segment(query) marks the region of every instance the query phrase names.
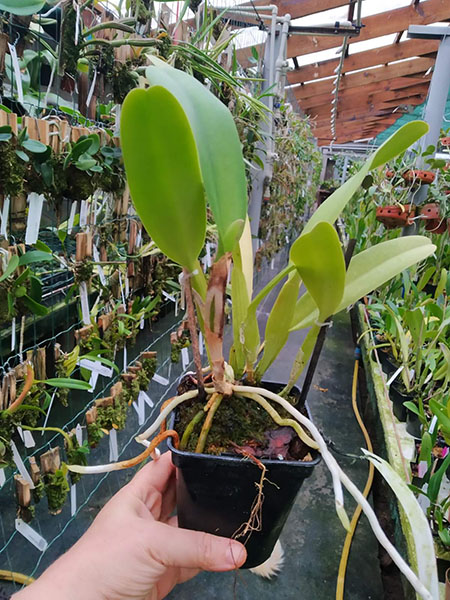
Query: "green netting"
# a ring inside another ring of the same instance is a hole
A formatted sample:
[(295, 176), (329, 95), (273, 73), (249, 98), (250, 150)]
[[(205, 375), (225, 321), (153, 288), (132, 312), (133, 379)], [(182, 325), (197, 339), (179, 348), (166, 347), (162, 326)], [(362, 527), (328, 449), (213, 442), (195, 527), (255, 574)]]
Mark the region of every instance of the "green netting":
[[(401, 116), (395, 123), (386, 129), (376, 137), (375, 143), (378, 145), (382, 144), (386, 139), (390, 137), (393, 133), (407, 122), (423, 118), (425, 113), (426, 101), (420, 105), (416, 106), (412, 112)], [(450, 89), (447, 100), (442, 123), (442, 129), (446, 130), (450, 128)]]

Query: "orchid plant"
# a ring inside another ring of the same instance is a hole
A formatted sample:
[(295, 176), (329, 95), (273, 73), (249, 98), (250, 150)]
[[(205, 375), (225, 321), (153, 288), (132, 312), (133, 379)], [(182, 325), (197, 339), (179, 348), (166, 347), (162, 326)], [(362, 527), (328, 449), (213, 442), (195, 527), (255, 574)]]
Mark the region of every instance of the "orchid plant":
[[(421, 596), (428, 599), (437, 599), (437, 577), (432, 564), (420, 565), (418, 576), (411, 570), (384, 534), (369, 503), (340, 468), (315, 425), (290, 403), (289, 393), (309, 359), (321, 328), (329, 318), (403, 270), (430, 255), (435, 248), (426, 237), (412, 236), (383, 242), (354, 256), (346, 268), (341, 244), (333, 224), (367, 174), (406, 149), (428, 130), (424, 122), (411, 122), (402, 127), (366, 161), (362, 168), (320, 206), (291, 247), (288, 264), (260, 292), (252, 296), (253, 260), (249, 222), (247, 216), (247, 183), (239, 138), (231, 115), (226, 107), (193, 77), (153, 58), (153, 64), (147, 70), (148, 85), (129, 93), (122, 108), (121, 141), (128, 182), (135, 207), (148, 233), (163, 253), (183, 268), (187, 309), (197, 374), (198, 388), (171, 399), (151, 426), (135, 439), (147, 447), (136, 459), (100, 466), (68, 466), (72, 472), (95, 473), (116, 470), (137, 464), (152, 454), (162, 438), (176, 434), (170, 430), (158, 435), (151, 443), (147, 441), (177, 406), (194, 397), (204, 397), (211, 420), (220, 403), (235, 394), (248, 402), (255, 402), (268, 412), (277, 424), (289, 422), (301, 439), (320, 452), (332, 475), (337, 512), (345, 528), (350, 525), (344, 507), (343, 485), (362, 507), (378, 539)], [(266, 371), (285, 345), (290, 332), (305, 327), (310, 329), (294, 360), (287, 384), (281, 394), (273, 393), (260, 384)], [(198, 258), (205, 240), (207, 204), (212, 214), (218, 231), (218, 251), (208, 277), (202, 271)], [(224, 307), (230, 268), (233, 343), (227, 363), (223, 354)], [(257, 321), (257, 310), (261, 301), (282, 281), (282, 285), (268, 318), (262, 343)], [(203, 384), (201, 357), (194, 349), (198, 323), (205, 339), (212, 382)], [(291, 419), (282, 419), (275, 406), (280, 406), (291, 415)], [(308, 290), (299, 298), (301, 282)]]

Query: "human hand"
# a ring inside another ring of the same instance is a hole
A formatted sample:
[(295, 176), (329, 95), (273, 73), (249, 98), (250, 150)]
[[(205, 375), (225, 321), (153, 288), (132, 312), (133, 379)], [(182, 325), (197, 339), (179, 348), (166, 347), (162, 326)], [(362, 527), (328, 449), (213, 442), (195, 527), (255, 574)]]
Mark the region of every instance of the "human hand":
[(13, 596), (13, 600), (34, 600), (45, 598), (49, 600), (142, 600), (159, 600), (165, 597), (175, 585), (194, 577), (200, 570), (225, 571), (234, 569), (244, 564), (246, 553), (244, 546), (238, 542), (209, 534), (177, 528), (176, 518), (170, 517), (175, 505), (175, 470), (168, 451), (158, 459), (147, 465), (104, 506), (88, 530), (72, 548), (55, 562), (39, 579), (26, 589)]

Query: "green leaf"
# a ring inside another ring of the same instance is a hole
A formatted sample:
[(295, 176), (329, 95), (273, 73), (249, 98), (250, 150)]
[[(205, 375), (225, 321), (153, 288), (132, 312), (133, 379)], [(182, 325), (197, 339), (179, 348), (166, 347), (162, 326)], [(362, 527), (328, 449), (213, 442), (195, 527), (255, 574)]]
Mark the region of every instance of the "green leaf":
[(47, 146), (39, 141), (32, 139), (27, 139), (22, 142), (22, 147), (29, 151), (29, 152), (38, 154), (43, 153), (47, 151)]
[(51, 250), (49, 246), (42, 241), (41, 240), (37, 240), (35, 244), (35, 246), (37, 249), (37, 250), (51, 254), (52, 251)]
[(46, 251), (45, 252), (37, 250), (35, 251), (29, 251), (22, 255), (19, 260), (19, 266), (40, 262), (44, 262), (54, 260), (54, 257)]
[(29, 157), (25, 152), (16, 149), (15, 152), (18, 157), (25, 162), (29, 162)]
[(5, 271), (0, 277), (0, 282), (3, 281), (9, 277), (16, 269), (19, 265), (19, 257), (16, 255), (12, 255), (9, 261)]
[(91, 140), (91, 144), (88, 149), (87, 147), (86, 153), (92, 156), (97, 153), (100, 147), (100, 138), (98, 134), (96, 133), (92, 133), (86, 138)]
[(168, 91), (160, 86), (153, 86), (146, 90), (136, 89), (128, 94), (123, 104), (121, 116), (121, 142), (126, 172), (134, 205), (146, 229), (156, 244), (169, 258), (191, 270), (195, 270), (196, 261), (204, 243), (206, 228), (206, 208), (196, 145), (188, 119), (177, 99)]
[(12, 135), (11, 133), (0, 133), (0, 142), (9, 141), (11, 139)]
[(426, 517), (415, 497), (413, 493), (405, 482), (386, 461), (364, 449), (363, 450), (364, 454), (380, 473), (389, 485), (395, 494), (400, 504), (409, 523), (410, 527), (411, 536), (414, 543), (417, 566), (417, 575), (419, 579), (429, 591), (433, 599), (439, 599), (439, 586), (433, 540), (430, 528)]
[(389, 138), (380, 147), (373, 155), (369, 157), (359, 172), (349, 179), (320, 205), (306, 225), (302, 234), (308, 233), (317, 223), (322, 222), (334, 223), (338, 216), (357, 190), (370, 170), (382, 165), (404, 151), (427, 132), (429, 128), (425, 122), (421, 121), (411, 121), (400, 128)]
[(73, 389), (84, 390), (90, 390), (91, 388), (90, 383), (70, 378), (50, 378), (41, 382), (49, 386), (59, 388)]
[(338, 236), (333, 226), (327, 223), (318, 223), (310, 233), (300, 236), (291, 247), (290, 259), (295, 265), (303, 281), (319, 310), (319, 319), (323, 321), (334, 313), (343, 296), (345, 281), (345, 262)]
[(450, 464), (450, 452), (445, 458), (443, 462), (439, 468), (430, 478), (428, 486), (427, 494), (429, 498), (431, 503), (434, 504), (437, 502), (438, 496), (442, 481), (444, 475), (447, 468)]
[[(408, 236), (386, 241), (371, 247), (358, 254), (351, 259), (347, 272), (343, 297), (335, 312), (339, 312), (354, 303), (367, 294), (374, 290), (405, 269), (424, 259), (435, 251), (435, 247), (428, 238), (421, 236)], [(294, 316), (292, 329), (299, 329), (313, 323), (319, 316), (313, 300), (308, 294), (304, 294), (298, 301)]]
[(91, 158), (89, 154), (85, 153), (80, 156), (80, 157), (75, 163), (76, 168), (82, 171), (85, 171), (90, 169), (96, 165), (97, 165), (97, 161), (95, 159)]
[(34, 314), (39, 316), (43, 316), (47, 315), (49, 311), (48, 308), (32, 299), (29, 295), (24, 295), (22, 300), (29, 310)]
[[(281, 289), (270, 312), (266, 325), (264, 338), (265, 342), (264, 353), (256, 369), (257, 377), (259, 380), (273, 362), (286, 343), (289, 335), (289, 331), (295, 306), (299, 291), (301, 281), (299, 273), (294, 271), (288, 278)], [(305, 239), (309, 236), (305, 236)]]
[(88, 359), (94, 361), (99, 362), (104, 365), (114, 369), (117, 373), (120, 373), (119, 369), (115, 363), (110, 360), (105, 358), (105, 357), (100, 356), (94, 352), (95, 353), (91, 353), (85, 354), (79, 357), (79, 360), (86, 359)]
[(38, 12), (42, 9), (45, 4), (46, 0), (0, 0), (0, 10), (4, 11), (9, 12), (16, 15), (31, 15)]
[(247, 185), (241, 145), (233, 118), (228, 108), (196, 79), (184, 72), (173, 68), (153, 57), (150, 59), (158, 65), (147, 68), (146, 75), (152, 85), (162, 85), (175, 96), (182, 107), (190, 124), (197, 148), (201, 174), (207, 201), (210, 205), (219, 234), (218, 258), (224, 252), (231, 252), (243, 231), (247, 210)]

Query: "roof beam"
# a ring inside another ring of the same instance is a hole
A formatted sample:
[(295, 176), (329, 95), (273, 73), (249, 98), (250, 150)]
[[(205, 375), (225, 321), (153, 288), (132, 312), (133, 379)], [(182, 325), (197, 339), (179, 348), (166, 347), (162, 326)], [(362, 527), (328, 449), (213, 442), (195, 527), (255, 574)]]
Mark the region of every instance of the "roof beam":
[[(270, 3), (278, 5), (278, 14), (282, 16), (287, 13), (294, 19), (332, 9), (348, 5), (351, 0), (278, 0)], [(267, 6), (269, 3), (265, 0), (255, 0), (255, 6)]]
[[(337, 134), (348, 131), (355, 132), (361, 131), (367, 128), (368, 125), (382, 126), (386, 127), (395, 123), (400, 116), (393, 116), (381, 117), (371, 116), (369, 117), (363, 118), (353, 121), (345, 121), (336, 124), (336, 132)], [(313, 129), (312, 132), (315, 137), (324, 132), (329, 133), (330, 129), (330, 125), (329, 125)]]
[[(450, 2), (446, 0), (424, 0), (417, 4), (391, 10), (368, 17), (363, 20), (363, 26), (359, 36), (348, 38), (349, 44), (378, 37), (408, 29), (408, 26), (414, 24), (425, 25), (436, 22), (450, 19)], [(332, 36), (303, 36), (295, 35), (288, 38), (287, 57), (300, 56), (332, 48), (337, 48), (341, 43), (341, 38), (337, 39)], [(316, 3), (321, 5), (321, 1)]]
[[(357, 70), (384, 64), (403, 59), (414, 57), (418, 57), (437, 52), (439, 45), (439, 40), (408, 40), (398, 44), (393, 44), (361, 52), (351, 55), (344, 60), (342, 73), (346, 73)], [(303, 83), (326, 77), (333, 76), (339, 64), (339, 59), (331, 59), (323, 62), (300, 67), (298, 70), (288, 73), (288, 79), (290, 84)]]
[[(368, 84), (363, 89), (359, 87), (343, 90), (339, 90), (339, 106), (346, 101), (351, 102), (360, 101), (361, 97), (365, 99), (369, 98), (390, 99), (404, 98), (408, 92), (422, 86), (426, 86), (424, 91), (426, 92), (431, 77), (427, 75), (427, 78), (419, 77), (403, 77), (395, 78), (378, 83)], [(331, 94), (328, 92), (317, 96), (301, 99), (296, 98), (300, 103), (303, 110), (308, 111), (313, 107), (324, 105), (330, 106), (331, 100)]]
[[(416, 58), (400, 62), (355, 73), (351, 73), (343, 76), (340, 81), (339, 91), (362, 86), (373, 83), (377, 83), (394, 78), (407, 76), (425, 72), (434, 65), (434, 60), (427, 58)], [(332, 93), (335, 79), (331, 78), (319, 82), (309, 83), (293, 89), (297, 99), (312, 97), (326, 93)]]

